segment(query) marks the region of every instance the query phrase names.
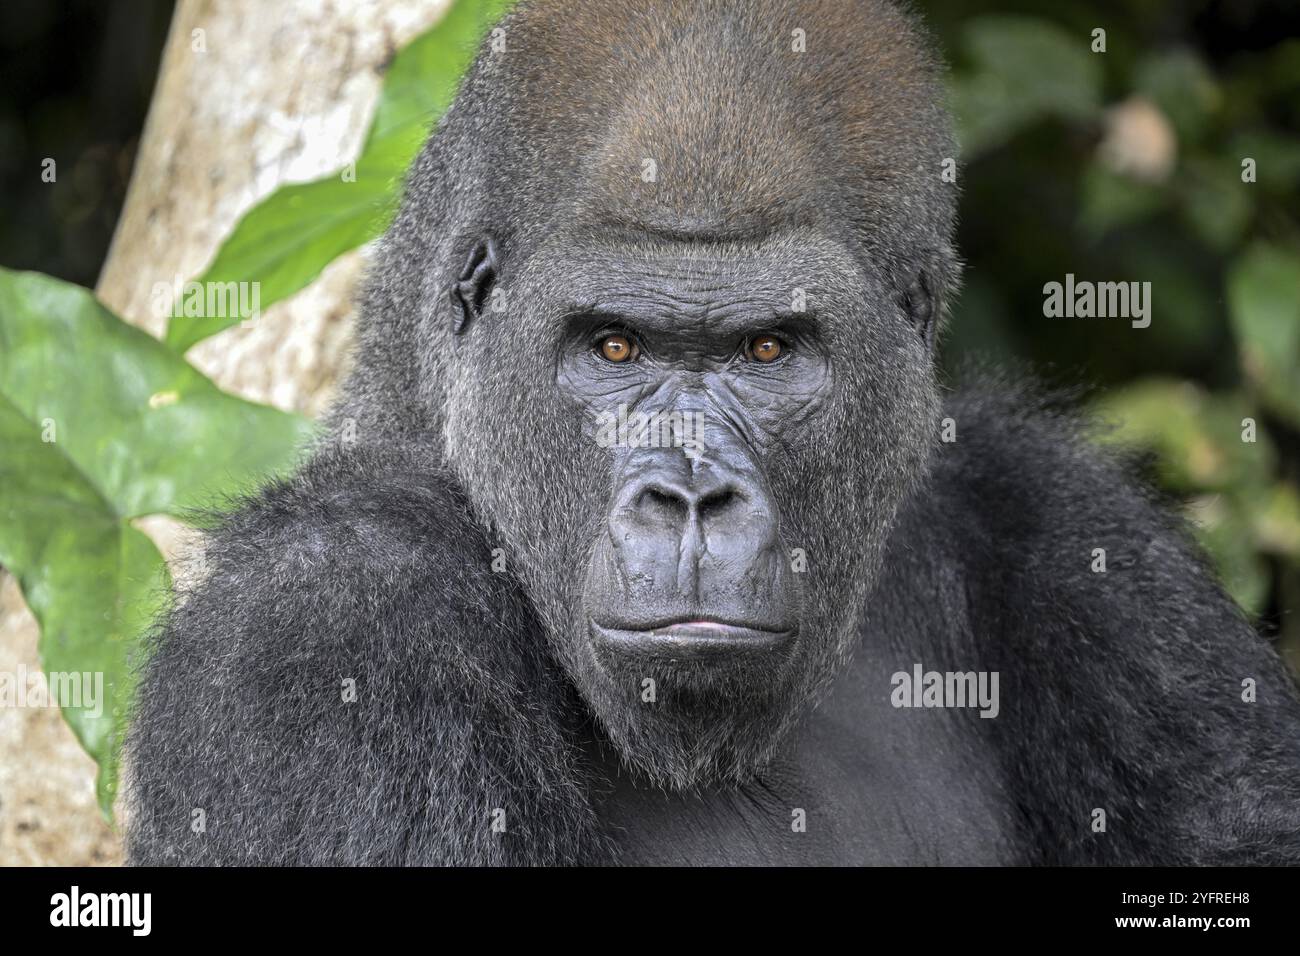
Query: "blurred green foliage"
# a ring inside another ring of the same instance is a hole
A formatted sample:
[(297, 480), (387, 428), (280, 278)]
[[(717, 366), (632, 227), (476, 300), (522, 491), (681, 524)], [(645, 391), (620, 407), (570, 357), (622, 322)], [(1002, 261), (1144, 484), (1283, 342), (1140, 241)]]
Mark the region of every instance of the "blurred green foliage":
[[(1146, 453), (1160, 486), (1181, 500), (1232, 594), (1300, 666), (1300, 209), (1300, 31), (1287, 25), (1287, 5), (1267, 2), (1105, 3), (932, 2), (922, 4), (952, 64), (950, 100), (961, 146), (962, 219), (958, 244), (967, 260), (966, 287), (955, 307), (944, 358), (951, 371), (970, 353), (1029, 364), (1049, 381), (1097, 384), (1092, 405), (1113, 427), (1098, 437)], [(1151, 282), (1152, 326), (1138, 330), (1122, 319), (1047, 318), (1043, 314), (1043, 286), (1071, 272), (1080, 280)]]

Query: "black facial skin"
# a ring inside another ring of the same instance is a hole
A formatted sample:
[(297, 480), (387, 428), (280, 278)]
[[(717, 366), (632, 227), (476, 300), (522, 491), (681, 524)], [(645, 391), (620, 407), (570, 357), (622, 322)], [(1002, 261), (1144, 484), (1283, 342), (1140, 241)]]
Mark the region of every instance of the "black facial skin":
[[(516, 481), (498, 498), (489, 483), (467, 481), (478, 508), (493, 517), (538, 601), (552, 641), (580, 692), (632, 771), (666, 786), (685, 787), (707, 778), (748, 779), (840, 665), (852, 638), (852, 603), (865, 597), (896, 504), (924, 467), (935, 397), (926, 344), (898, 289), (891, 290), (836, 240), (801, 231), (708, 247), (660, 238), (586, 244), (560, 227), (553, 240), (501, 282), (508, 291), (512, 348), (501, 348), (491, 312), (458, 337), (450, 378), (474, 371), (474, 388), (453, 387), (448, 422), (449, 456), (469, 473), (511, 473)], [(621, 405), (625, 414), (702, 415), (702, 449), (693, 457), (680, 447), (632, 447), (600, 441), (601, 414), (616, 418)], [(518, 433), (503, 422), (488, 435), (476, 426), (503, 393), (524, 397), (532, 430)], [(599, 355), (599, 343), (612, 332), (636, 344), (637, 357), (616, 364)], [(777, 337), (783, 352), (770, 364), (746, 356), (747, 345), (764, 334)], [(851, 443), (874, 449), (849, 476), (835, 450)], [(555, 473), (567, 474), (568, 496), (547, 486)], [(645, 705), (646, 680), (654, 681), (655, 707)], [(558, 458), (538, 457), (538, 446), (556, 450)]]
[[(788, 691), (791, 670), (800, 655), (801, 595), (764, 465), (766, 453), (810, 414), (829, 390), (829, 366), (810, 317), (782, 316), (753, 279), (769, 276), (764, 263), (692, 263), (676, 261), (652, 271), (640, 266), (614, 273), (615, 290), (592, 305), (561, 352), (559, 375), (560, 390), (589, 414), (670, 416), (703, 426), (702, 433), (654, 437), (692, 441), (692, 447), (610, 448), (612, 492), (588, 567), (583, 597), (598, 668), (613, 686), (639, 690), (641, 677), (654, 670), (672, 671), (679, 704), (704, 710), (713, 687), (739, 681), (755, 689), (755, 703), (762, 709)], [(614, 365), (589, 346), (589, 316), (618, 316), (618, 326), (637, 344), (637, 357)], [(784, 353), (771, 363), (761, 363), (747, 355), (751, 340), (763, 333), (779, 333)]]
[[(660, 416), (670, 427), (610, 447), (613, 488), (606, 525), (596, 543), (583, 596), (603, 665), (613, 669), (653, 660), (710, 662), (701, 679), (734, 656), (781, 655), (783, 664), (798, 633), (800, 602), (788, 544), (781, 536), (781, 516), (767, 481), (763, 457), (782, 436), (792, 434), (829, 391), (830, 361), (819, 344), (814, 316), (780, 312), (781, 303), (754, 291), (772, 278), (769, 263), (692, 262), (677, 260), (651, 271), (639, 264), (610, 274), (615, 291), (575, 313), (572, 332), (562, 349), (558, 375), (561, 391), (592, 417)], [(597, 343), (610, 332), (622, 332), (636, 345), (636, 356), (615, 364), (591, 346), (593, 326)], [(773, 362), (761, 362), (750, 354), (751, 342), (764, 334), (776, 337), (782, 352)]]

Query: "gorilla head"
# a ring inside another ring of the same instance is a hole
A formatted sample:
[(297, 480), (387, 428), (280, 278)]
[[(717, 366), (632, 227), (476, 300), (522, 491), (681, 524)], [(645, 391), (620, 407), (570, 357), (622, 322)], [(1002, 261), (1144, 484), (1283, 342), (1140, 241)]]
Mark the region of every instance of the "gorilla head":
[(930, 351), (957, 268), (950, 244), (954, 196), (940, 176), (951, 148), (934, 63), (911, 18), (886, 3), (743, 0), (574, 0), (520, 8), (481, 56), (418, 164), (371, 290), (363, 357), (347, 416), (365, 416), (399, 440), (425, 443), (453, 470), (543, 619), (551, 650), (627, 763), (664, 786), (744, 776), (762, 763), (793, 719), (814, 702), (848, 653), (898, 504), (924, 472), (938, 405)]

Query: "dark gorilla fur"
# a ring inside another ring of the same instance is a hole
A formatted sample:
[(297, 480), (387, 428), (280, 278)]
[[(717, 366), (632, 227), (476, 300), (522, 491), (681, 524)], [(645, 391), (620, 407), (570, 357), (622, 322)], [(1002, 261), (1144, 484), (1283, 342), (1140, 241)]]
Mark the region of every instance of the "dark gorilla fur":
[[(505, 21), (506, 52), (484, 50), (408, 178), (404, 203), (376, 258), (363, 310), (357, 366), (331, 421), (333, 434), (295, 478), (267, 488), (207, 539), (207, 577), (177, 604), (160, 630), (129, 740), (129, 853), (135, 863), (558, 863), (675, 858), (685, 861), (1300, 862), (1300, 705), (1289, 673), (1216, 584), (1182, 529), (1121, 468), (1079, 438), (1080, 425), (1034, 390), (979, 374), (943, 400), (933, 372), (933, 340), (960, 271), (951, 243), (955, 196), (937, 172), (954, 150), (940, 101), (940, 70), (912, 17), (884, 1), (561, 0), (525, 4)], [(807, 553), (811, 569), (791, 585), (800, 623), (791, 653), (731, 669), (602, 659), (589, 635), (584, 587), (611, 494), (610, 454), (591, 440), (588, 416), (557, 389), (556, 302), (596, 302), (598, 280), (637, 295), (664, 260), (723, 282), (758, 261), (766, 269), (754, 295), (780, 300), (800, 286), (832, 313), (819, 330), (830, 373), (791, 409), (745, 432), (780, 514), (780, 540)], [(943, 670), (1000, 672), (1002, 707), (997, 719), (887, 710), (890, 674), (919, 662)], [(789, 807), (818, 805), (853, 831), (789, 844)], [(637, 806), (635, 794), (689, 795), (714, 816), (666, 822)], [(467, 261), (489, 261), (493, 285), (453, 297)], [(775, 821), (769, 846), (748, 846), (758, 812)], [(935, 441), (942, 416), (957, 422), (956, 443)], [(645, 676), (661, 687), (661, 704), (642, 704)], [(807, 30), (807, 54), (789, 52), (792, 29)], [(1108, 573), (1089, 570), (1096, 547), (1107, 549)], [(1258, 702), (1242, 702), (1243, 679), (1258, 681)], [(1097, 807), (1108, 813), (1105, 834), (1089, 827)]]

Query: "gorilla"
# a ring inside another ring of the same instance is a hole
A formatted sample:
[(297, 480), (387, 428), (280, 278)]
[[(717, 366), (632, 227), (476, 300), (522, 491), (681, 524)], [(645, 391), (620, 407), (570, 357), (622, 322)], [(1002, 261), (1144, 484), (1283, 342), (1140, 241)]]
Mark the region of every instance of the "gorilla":
[(138, 864), (1192, 864), (1300, 862), (1300, 701), (1288, 669), (1222, 590), (1179, 522), (1119, 461), (1089, 445), (1070, 405), (1019, 378), (976, 370), (952, 387), (938, 380), (934, 349), (961, 270), (953, 245), (955, 194), (941, 173), (955, 149), (941, 98), (942, 69), (914, 15), (886, 0), (539, 0), (519, 6), (480, 52), (456, 99), (408, 174), (401, 209), (380, 247), (364, 294), (355, 365), (323, 438), (299, 473), (244, 501), (205, 538), (205, 573), (157, 627), (128, 739), (128, 857)]

